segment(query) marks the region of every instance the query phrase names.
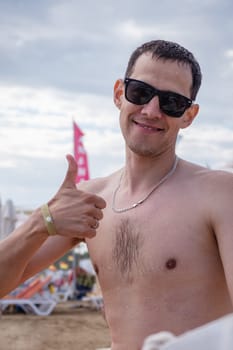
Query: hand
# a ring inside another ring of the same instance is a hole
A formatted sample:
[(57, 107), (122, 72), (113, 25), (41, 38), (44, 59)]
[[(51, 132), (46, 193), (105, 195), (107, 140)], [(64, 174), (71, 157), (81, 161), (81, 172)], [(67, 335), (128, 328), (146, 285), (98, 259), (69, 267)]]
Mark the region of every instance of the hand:
[(90, 238), (96, 235), (96, 230), (99, 226), (99, 222), (103, 217), (102, 209), (106, 208), (106, 202), (100, 197), (91, 193), (78, 190), (76, 187), (75, 181), (77, 173), (77, 165), (75, 160), (72, 155), (67, 155), (66, 157), (68, 161), (68, 169), (64, 180), (56, 195), (48, 202), (49, 208), (55, 224), (57, 234), (68, 237), (74, 237), (82, 239)]

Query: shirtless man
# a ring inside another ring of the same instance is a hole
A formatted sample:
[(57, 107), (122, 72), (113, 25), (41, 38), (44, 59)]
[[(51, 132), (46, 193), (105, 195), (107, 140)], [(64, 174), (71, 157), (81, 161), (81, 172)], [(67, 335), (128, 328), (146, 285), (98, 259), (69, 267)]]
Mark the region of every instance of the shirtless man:
[[(142, 346), (143, 340), (150, 334), (162, 331), (169, 331), (177, 335), (232, 312), (233, 286), (233, 179), (232, 174), (221, 171), (213, 171), (177, 158), (175, 151), (176, 141), (179, 130), (190, 126), (198, 113), (199, 106), (194, 102), (201, 83), (201, 74), (199, 65), (191, 53), (174, 43), (162, 41), (154, 41), (143, 45), (132, 54), (127, 67), (124, 79), (117, 80), (114, 87), (114, 102), (120, 112), (120, 125), (125, 142), (126, 152), (125, 166), (108, 177), (81, 183), (79, 189), (97, 194), (107, 202), (104, 212), (104, 216), (99, 225), (96, 236), (86, 239), (90, 255), (97, 272), (104, 298), (106, 319), (110, 329), (112, 342), (112, 350), (139, 350)], [(28, 264), (23, 274), (28, 276), (47, 266), (55, 256), (60, 244), (60, 237), (56, 236), (49, 239)], [(52, 243), (56, 238), (56, 246)]]

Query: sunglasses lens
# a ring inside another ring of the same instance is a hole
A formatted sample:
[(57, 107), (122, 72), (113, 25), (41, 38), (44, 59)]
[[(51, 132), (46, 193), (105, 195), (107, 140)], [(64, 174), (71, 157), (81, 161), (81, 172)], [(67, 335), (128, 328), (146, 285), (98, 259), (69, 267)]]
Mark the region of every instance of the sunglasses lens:
[(166, 92), (162, 92), (161, 94), (160, 92), (160, 107), (163, 112), (169, 116), (176, 117), (181, 117), (189, 105), (186, 98), (182, 96), (175, 93)]
[(125, 95), (126, 95), (126, 99), (130, 102), (138, 105), (142, 105), (148, 103), (151, 99), (153, 96), (154, 91), (148, 87), (144, 85), (146, 84), (136, 81), (129, 81), (126, 86)]
[(191, 105), (192, 101), (184, 96), (181, 95), (174, 92), (161, 91), (141, 81), (136, 80), (127, 78), (125, 81), (125, 96), (128, 101), (134, 104), (139, 105), (143, 105), (148, 103), (156, 94), (159, 98), (159, 102), (160, 108), (162, 112), (169, 116), (177, 118), (181, 117), (187, 108)]

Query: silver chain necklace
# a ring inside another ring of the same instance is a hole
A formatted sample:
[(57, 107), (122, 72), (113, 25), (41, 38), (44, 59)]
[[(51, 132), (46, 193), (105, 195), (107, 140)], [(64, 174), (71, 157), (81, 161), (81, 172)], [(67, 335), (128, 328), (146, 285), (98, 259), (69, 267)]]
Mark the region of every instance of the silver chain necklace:
[(112, 203), (112, 210), (116, 213), (121, 213), (135, 208), (141, 204), (148, 199), (149, 196), (164, 182), (175, 172), (178, 162), (179, 158), (177, 157), (176, 157), (173, 165), (170, 171), (160, 180), (146, 196), (142, 199), (138, 201), (130, 206), (122, 208), (116, 208), (115, 204), (116, 196), (118, 192), (120, 187), (123, 174), (123, 171), (120, 177), (119, 183), (116, 188), (113, 194)]

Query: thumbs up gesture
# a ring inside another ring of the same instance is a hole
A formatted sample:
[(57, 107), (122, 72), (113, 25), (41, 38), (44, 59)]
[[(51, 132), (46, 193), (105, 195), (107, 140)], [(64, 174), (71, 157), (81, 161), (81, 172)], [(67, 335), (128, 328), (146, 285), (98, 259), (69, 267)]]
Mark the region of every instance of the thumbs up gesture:
[(68, 163), (68, 169), (64, 180), (56, 195), (48, 202), (49, 209), (58, 235), (69, 237), (74, 237), (82, 239), (86, 238), (90, 238), (96, 235), (96, 230), (99, 225), (99, 220), (103, 219), (103, 214), (102, 210), (106, 207), (106, 202), (100, 197), (91, 193), (77, 190), (75, 181), (77, 173), (77, 165), (75, 160), (71, 154), (66, 156)]

